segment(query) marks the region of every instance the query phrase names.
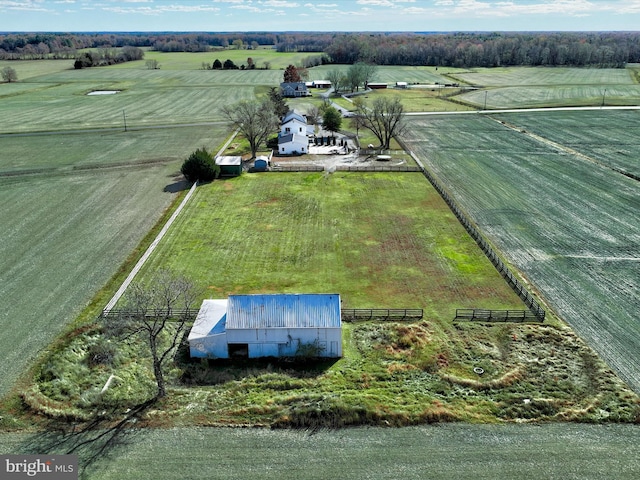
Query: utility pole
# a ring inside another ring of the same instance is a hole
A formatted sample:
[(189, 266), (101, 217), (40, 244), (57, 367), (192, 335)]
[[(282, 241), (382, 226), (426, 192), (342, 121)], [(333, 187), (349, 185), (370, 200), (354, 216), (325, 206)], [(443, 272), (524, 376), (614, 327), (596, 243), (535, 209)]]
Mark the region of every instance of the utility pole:
[(488, 91), (485, 91), (484, 108), (485, 111), (487, 107), (487, 97)]
[(125, 111), (123, 108), (123, 115), (124, 127), (124, 131), (127, 132), (126, 117)]
[(602, 105), (600, 106), (604, 106), (605, 104), (605, 98), (607, 90), (605, 88), (604, 90), (602, 100)]

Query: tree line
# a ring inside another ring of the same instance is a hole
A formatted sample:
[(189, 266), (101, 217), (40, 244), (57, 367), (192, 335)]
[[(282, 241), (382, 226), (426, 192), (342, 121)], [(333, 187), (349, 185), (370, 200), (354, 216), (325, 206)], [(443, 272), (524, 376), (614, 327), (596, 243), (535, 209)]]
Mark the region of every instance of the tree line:
[(620, 68), (626, 64), (640, 61), (640, 32), (626, 32), (586, 33), (563, 32), (559, 33), (467, 33), (445, 34), (348, 34), (336, 36), (324, 50), (333, 63), (352, 64), (359, 61), (384, 65), (421, 65), (455, 67), (544, 66), (592, 66), (604, 68)]
[(159, 51), (182, 51), (186, 52), (207, 51), (226, 48), (251, 49), (269, 45), (281, 52), (317, 52), (307, 58), (305, 68), (325, 63), (350, 64), (362, 62), (380, 65), (421, 65), (455, 67), (542, 66), (569, 66), (622, 67), (627, 63), (640, 62), (640, 32), (549, 32), (527, 33), (498, 32), (488, 33), (348, 33), (322, 32), (260, 33), (148, 33), (22, 33), (0, 34), (0, 59), (75, 58), (77, 50), (92, 48), (146, 47)]

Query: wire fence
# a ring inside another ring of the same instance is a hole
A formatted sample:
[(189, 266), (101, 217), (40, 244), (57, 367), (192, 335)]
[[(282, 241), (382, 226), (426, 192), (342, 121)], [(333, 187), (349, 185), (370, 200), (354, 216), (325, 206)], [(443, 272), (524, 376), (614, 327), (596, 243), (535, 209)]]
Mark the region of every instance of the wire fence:
[(453, 198), (446, 190), (439, 181), (422, 163), (413, 152), (409, 152), (412, 157), (420, 167), (422, 172), (448, 205), (454, 214), (467, 231), (480, 247), (488, 258), (514, 291), (522, 300), (539, 321), (543, 322), (546, 315), (545, 310), (541, 307), (522, 282), (516, 278), (510, 270), (504, 263), (466, 214), (457, 204)]
[(538, 322), (542, 321), (539, 316), (530, 311), (524, 310), (496, 310), (474, 309), (456, 309), (456, 315), (453, 321), (469, 321), (492, 322)]

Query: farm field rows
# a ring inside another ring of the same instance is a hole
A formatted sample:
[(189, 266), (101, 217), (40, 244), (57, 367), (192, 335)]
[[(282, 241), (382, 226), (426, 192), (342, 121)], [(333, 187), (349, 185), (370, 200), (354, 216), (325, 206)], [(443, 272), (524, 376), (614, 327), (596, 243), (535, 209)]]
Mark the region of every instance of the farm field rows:
[(599, 85), (603, 87), (615, 85), (634, 85), (631, 69), (600, 68), (577, 68), (517, 67), (499, 67), (497, 68), (475, 68), (460, 72), (452, 72), (453, 76), (465, 83), (487, 87), (524, 86), (549, 86), (572, 85)]
[(3, 307), (0, 313), (0, 349), (3, 355), (3, 373), (0, 383), (0, 395), (5, 394), (19, 375), (25, 370), (36, 355), (79, 314), (95, 294), (115, 273), (121, 264), (154, 224), (174, 196), (162, 191), (165, 186), (174, 182), (171, 175), (176, 167), (157, 166), (151, 168), (85, 173), (29, 178), (0, 178), (0, 200), (3, 205), (0, 215), (1, 232), (0, 279)]
[(616, 85), (605, 88), (599, 85), (580, 85), (576, 86), (570, 85), (562, 86), (536, 86), (506, 87), (484, 90), (476, 90), (464, 93), (456, 98), (482, 109), (486, 106), (487, 109), (519, 108), (533, 108), (563, 106), (601, 106), (604, 98), (606, 105), (640, 105), (640, 85)]
[[(102, 480), (129, 478), (133, 475), (140, 480), (176, 477), (195, 479), (245, 480), (271, 478), (288, 479), (365, 478), (375, 480), (398, 478), (419, 480), (453, 478), (493, 479), (497, 478), (568, 479), (635, 479), (640, 468), (640, 445), (637, 426), (613, 425), (608, 426), (565, 424), (549, 424), (537, 426), (454, 425), (398, 428), (355, 428), (338, 431), (321, 430), (313, 433), (296, 430), (232, 429), (192, 428), (137, 430), (127, 432), (119, 441), (98, 456), (91, 465), (81, 462), (83, 478)], [(0, 435), (0, 452), (43, 451), (60, 439), (55, 435), (6, 435)], [(70, 438), (50, 450), (63, 451), (79, 439)], [(89, 448), (80, 452), (81, 459), (95, 453)]]
[(180, 188), (179, 163), (192, 151), (193, 145), (218, 146), (227, 132), (223, 127), (200, 127), (187, 130), (174, 129), (172, 136), (161, 130), (99, 134), (41, 135), (26, 137), (0, 137), (0, 201), (3, 205), (0, 215), (2, 254), (0, 258), (0, 283), (5, 306), (0, 315), (0, 327), (3, 331), (0, 348), (6, 361), (0, 386), (0, 395), (4, 394), (37, 353), (49, 343), (82, 309), (116, 272), (123, 262), (153, 226)]
[[(140, 126), (221, 121), (220, 108), (225, 105), (254, 98), (254, 84), (238, 85), (232, 88), (211, 83), (193, 86), (162, 84), (162, 79), (155, 84), (149, 78), (154, 72), (138, 71), (134, 80), (121, 79), (111, 82), (101, 77), (92, 82), (89, 77), (77, 82), (60, 84), (40, 83), (43, 88), (28, 91), (3, 98), (2, 110), (5, 114), (0, 119), (0, 132), (5, 133), (17, 133), (35, 131), (87, 129), (103, 127), (123, 127), (125, 119), (129, 128)], [(89, 96), (85, 94), (93, 90), (123, 90), (118, 94)], [(210, 72), (194, 71), (193, 76), (206, 75)], [(84, 75), (84, 71), (79, 71), (78, 76)], [(0, 85), (1, 96), (3, 85)]]
[(603, 164), (640, 177), (640, 160), (636, 154), (640, 149), (640, 141), (636, 131), (640, 117), (640, 111), (591, 111), (586, 117), (567, 112), (525, 113), (499, 115), (499, 118), (519, 128), (536, 134), (586, 156), (595, 161)]
[[(43, 134), (27, 136), (11, 135), (0, 136), (0, 148), (3, 152), (0, 161), (0, 176), (14, 175), (26, 172), (45, 172), (52, 173), (66, 169), (85, 169), (176, 162), (184, 160), (185, 150), (192, 146), (207, 146), (212, 149), (226, 134), (226, 125), (210, 125), (195, 127), (177, 127), (128, 131), (121, 130), (86, 133), (58, 133), (54, 135)], [(175, 135), (179, 136), (180, 141), (176, 141)], [(168, 135), (169, 130), (173, 135)]]
[[(461, 205), (512, 264), (522, 271), (544, 298), (621, 376), (635, 390), (640, 392), (640, 328), (635, 314), (640, 310), (639, 258), (636, 246), (640, 238), (640, 227), (636, 214), (640, 209), (639, 183), (603, 167), (557, 150), (534, 140), (523, 133), (509, 129), (492, 119), (479, 117), (423, 119), (412, 121), (407, 141), (411, 148), (441, 179)], [(590, 112), (575, 112), (576, 118), (589, 125)], [(629, 118), (612, 115), (612, 126), (618, 117), (623, 125)], [(518, 115), (508, 115), (509, 121), (518, 124)]]

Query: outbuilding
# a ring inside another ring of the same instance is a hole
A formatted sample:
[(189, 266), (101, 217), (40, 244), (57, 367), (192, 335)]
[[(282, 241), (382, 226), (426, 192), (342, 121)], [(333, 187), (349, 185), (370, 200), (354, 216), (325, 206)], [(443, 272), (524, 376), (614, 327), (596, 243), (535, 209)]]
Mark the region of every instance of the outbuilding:
[(191, 357), (216, 359), (274, 357), (292, 357), (305, 353), (312, 352), (315, 357), (338, 358), (342, 356), (341, 326), (341, 307), (339, 294), (256, 294), (254, 295), (232, 295), (226, 300), (204, 300), (188, 337)]
[(255, 172), (256, 171), (260, 172), (267, 171), (271, 165), (270, 158), (272, 157), (270, 156), (261, 155), (256, 157), (253, 168)]
[(220, 176), (237, 176), (241, 175), (242, 171), (242, 156), (216, 156), (215, 161), (216, 165), (220, 166)]

